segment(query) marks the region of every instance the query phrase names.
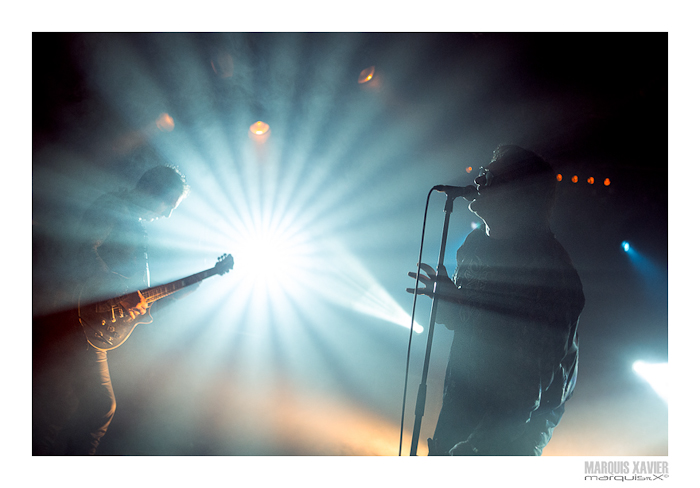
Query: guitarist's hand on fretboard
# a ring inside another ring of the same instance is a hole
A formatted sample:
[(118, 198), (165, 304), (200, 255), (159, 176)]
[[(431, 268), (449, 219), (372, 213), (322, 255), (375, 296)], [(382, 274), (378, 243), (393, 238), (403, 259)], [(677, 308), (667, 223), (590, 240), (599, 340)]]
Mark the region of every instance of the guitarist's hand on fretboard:
[(125, 296), (120, 302), (120, 304), (124, 309), (130, 315), (132, 319), (136, 318), (139, 315), (143, 315), (147, 313), (149, 305), (140, 291), (135, 292), (137, 293), (132, 293)]

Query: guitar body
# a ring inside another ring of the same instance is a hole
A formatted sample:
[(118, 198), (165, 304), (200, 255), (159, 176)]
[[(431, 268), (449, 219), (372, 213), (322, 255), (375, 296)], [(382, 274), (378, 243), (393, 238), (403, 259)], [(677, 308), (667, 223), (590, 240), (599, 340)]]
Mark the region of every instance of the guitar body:
[(132, 319), (119, 303), (117, 299), (113, 299), (93, 304), (78, 307), (79, 320), (87, 340), (95, 348), (106, 351), (117, 348), (127, 340), (137, 325), (152, 323), (153, 319), (149, 309), (146, 314)]
[[(79, 300), (78, 307), (79, 320), (87, 340), (95, 348), (106, 351), (117, 348), (127, 340), (137, 325), (151, 323), (153, 319), (149, 308), (146, 314), (137, 316), (132, 319), (128, 311), (121, 305), (126, 295), (85, 305)], [(162, 285), (146, 289), (140, 291), (149, 306), (156, 301), (166, 297), (188, 286), (192, 285), (212, 276), (225, 274), (233, 268), (233, 258), (229, 253), (220, 257), (216, 265), (211, 269)]]

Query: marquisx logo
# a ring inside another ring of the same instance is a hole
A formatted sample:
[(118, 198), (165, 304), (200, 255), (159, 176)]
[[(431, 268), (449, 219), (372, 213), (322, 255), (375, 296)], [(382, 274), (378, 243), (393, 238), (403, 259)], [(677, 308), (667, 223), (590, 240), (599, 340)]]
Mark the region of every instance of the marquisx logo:
[(597, 481), (662, 481), (669, 478), (669, 470), (668, 461), (586, 461), (584, 469), (584, 480)]

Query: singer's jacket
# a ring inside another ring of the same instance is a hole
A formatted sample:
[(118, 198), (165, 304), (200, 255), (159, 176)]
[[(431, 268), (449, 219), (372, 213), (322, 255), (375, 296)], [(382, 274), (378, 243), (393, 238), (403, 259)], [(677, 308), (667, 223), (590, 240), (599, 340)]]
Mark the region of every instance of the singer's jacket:
[(459, 306), (445, 325), (454, 332), (443, 392), (443, 404), (434, 436), (430, 441), (431, 454), (464, 454), (505, 455), (541, 455), (563, 413), (563, 405), (571, 396), (575, 385), (578, 366), (578, 321), (585, 302), (580, 279), (567, 253), (549, 230), (533, 230), (529, 234), (506, 240), (491, 239), (479, 228), (470, 233), (457, 253), (457, 267), (453, 279), (459, 290)]

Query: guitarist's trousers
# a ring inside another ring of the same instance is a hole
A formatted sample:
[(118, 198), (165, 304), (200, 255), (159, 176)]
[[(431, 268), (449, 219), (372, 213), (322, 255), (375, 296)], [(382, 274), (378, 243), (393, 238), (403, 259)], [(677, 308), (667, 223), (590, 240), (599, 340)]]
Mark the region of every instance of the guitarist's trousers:
[[(53, 324), (34, 323), (35, 334), (50, 330), (50, 340), (34, 340), (33, 403), (33, 455), (91, 455), (95, 453), (113, 418), (116, 404), (107, 362), (107, 353), (94, 348), (87, 343), (80, 328), (75, 326), (73, 311), (53, 316), (50, 320)], [(46, 329), (47, 325), (53, 325), (52, 329)]]

